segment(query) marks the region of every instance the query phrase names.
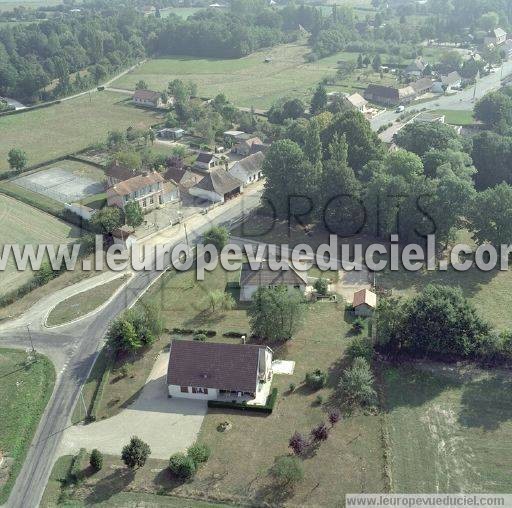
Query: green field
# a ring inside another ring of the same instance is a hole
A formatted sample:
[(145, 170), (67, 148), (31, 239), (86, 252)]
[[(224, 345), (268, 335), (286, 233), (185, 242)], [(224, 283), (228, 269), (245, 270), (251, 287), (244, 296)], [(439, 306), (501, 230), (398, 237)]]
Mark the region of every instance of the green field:
[(101, 92), (75, 98), (53, 106), (10, 116), (0, 117), (0, 170), (8, 170), (7, 157), (8, 151), (14, 147), (21, 148), (27, 152), (30, 165), (38, 163), (82, 149), (98, 141), (104, 141), (108, 131), (115, 129), (125, 129), (130, 126), (145, 128), (160, 121), (157, 113), (132, 107), (125, 94)]
[(161, 18), (165, 18), (171, 15), (175, 15), (183, 19), (185, 19), (194, 14), (198, 11), (202, 10), (201, 8), (193, 7), (169, 7), (160, 10)]
[(435, 113), (438, 114), (442, 114), (446, 116), (446, 123), (454, 125), (458, 125), (462, 126), (473, 125), (475, 122), (472, 111), (460, 110), (436, 110)]
[[(52, 244), (56, 245), (61, 243), (66, 244), (74, 241), (79, 235), (78, 229), (32, 207), (4, 195), (0, 193), (0, 237), (3, 244), (29, 244), (36, 245), (42, 243)], [(2, 274), (2, 285), (0, 289), (0, 295), (15, 289), (32, 278), (32, 272), (28, 270), (22, 272), (17, 270), (10, 256), (6, 269)]]
[[(245, 107), (268, 108), (279, 98), (286, 96), (300, 98), (308, 102), (314, 89), (323, 77), (336, 74), (338, 60), (357, 60), (357, 53), (339, 53), (313, 63), (306, 63), (304, 57), (311, 51), (309, 47), (299, 44), (287, 44), (272, 48), (266, 51), (260, 51), (239, 59), (213, 59), (186, 57), (167, 58), (151, 60), (116, 81), (113, 86), (132, 90), (140, 79), (145, 80), (150, 88), (157, 90), (165, 90), (170, 80), (178, 78), (195, 82), (198, 86), (198, 92), (201, 96), (212, 97), (222, 91), (234, 105)], [(379, 74), (368, 71), (368, 75), (358, 82), (353, 75), (335, 89), (343, 91), (365, 86), (368, 81), (379, 81)], [(395, 79), (385, 74), (384, 82)], [(264, 63), (266, 57), (273, 58), (271, 63)]]
[(51, 395), (55, 379), (55, 373), (52, 363), (45, 357), (38, 354), (36, 362), (26, 362), (27, 356), (24, 351), (9, 349), (0, 349), (0, 412), (2, 420), (0, 427), (0, 447), (9, 464), (9, 475), (5, 482), (0, 482), (0, 504), (5, 502), (18, 474), (42, 413)]
[(91, 289), (75, 295), (67, 299), (60, 302), (50, 313), (47, 319), (47, 326), (57, 326), (77, 319), (86, 315), (105, 303), (126, 280), (128, 276), (121, 276), (107, 283), (95, 287)]
[(17, 7), (35, 8), (45, 6), (52, 6), (57, 5), (62, 3), (62, 0), (19, 0), (15, 1), (11, 0), (0, 0), (0, 11), (10, 11)]
[(390, 431), (393, 486), (395, 492), (456, 492), (477, 493), (481, 492), (506, 493), (512, 491), (512, 378), (510, 372), (485, 372), (474, 369), (430, 364), (418, 370), (412, 367), (386, 368), (384, 374), (388, 412), (387, 419)]

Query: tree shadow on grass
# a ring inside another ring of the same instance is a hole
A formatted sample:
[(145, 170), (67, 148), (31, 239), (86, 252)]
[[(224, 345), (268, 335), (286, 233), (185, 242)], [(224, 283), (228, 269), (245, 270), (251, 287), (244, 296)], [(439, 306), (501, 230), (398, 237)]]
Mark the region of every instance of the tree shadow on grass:
[(113, 496), (123, 491), (133, 480), (135, 476), (135, 471), (128, 469), (124, 469), (120, 471), (118, 470), (98, 481), (94, 486), (94, 490), (88, 495), (84, 501), (85, 505), (95, 504), (108, 501)]
[(459, 422), (463, 427), (480, 428), (486, 431), (490, 431), (497, 430), (503, 423), (512, 419), (512, 377), (504, 375), (498, 375), (467, 383), (464, 388), (461, 399), (461, 410), (459, 414)]

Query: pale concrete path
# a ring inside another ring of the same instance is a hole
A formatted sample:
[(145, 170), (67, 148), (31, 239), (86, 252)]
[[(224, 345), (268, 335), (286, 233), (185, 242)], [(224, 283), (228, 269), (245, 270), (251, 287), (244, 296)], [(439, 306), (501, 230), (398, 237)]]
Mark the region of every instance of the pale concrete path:
[(171, 399), (167, 397), (166, 377), (169, 352), (163, 352), (158, 357), (147, 382), (136, 401), (120, 413), (108, 419), (86, 425), (76, 425), (65, 430), (58, 455), (74, 453), (83, 448), (90, 450), (96, 448), (104, 453), (120, 455), (123, 446), (127, 444), (132, 436), (136, 435), (151, 446), (151, 457), (166, 460), (174, 453), (183, 451), (195, 442), (207, 411), (207, 402), (182, 399)]

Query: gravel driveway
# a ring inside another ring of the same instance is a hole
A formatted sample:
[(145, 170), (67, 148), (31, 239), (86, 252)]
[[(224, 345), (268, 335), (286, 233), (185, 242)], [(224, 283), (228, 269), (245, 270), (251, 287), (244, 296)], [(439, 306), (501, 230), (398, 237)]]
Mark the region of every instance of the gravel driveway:
[(163, 352), (159, 356), (140, 395), (134, 403), (117, 415), (88, 425), (77, 425), (66, 429), (60, 448), (60, 455), (77, 452), (80, 448), (92, 449), (96, 448), (105, 453), (116, 455), (120, 455), (123, 446), (129, 442), (131, 436), (136, 435), (150, 445), (152, 458), (168, 459), (171, 454), (184, 450), (196, 441), (203, 419), (207, 411), (207, 402), (183, 399), (167, 398), (166, 376), (169, 352)]

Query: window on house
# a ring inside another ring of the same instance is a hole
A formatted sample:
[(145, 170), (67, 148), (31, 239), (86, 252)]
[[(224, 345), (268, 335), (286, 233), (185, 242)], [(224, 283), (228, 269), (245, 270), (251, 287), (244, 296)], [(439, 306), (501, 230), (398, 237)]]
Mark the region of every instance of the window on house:
[(142, 202), (142, 206), (145, 207), (147, 206), (146, 200), (145, 198)]
[(155, 197), (151, 196), (149, 201), (151, 205), (152, 204), (154, 203), (154, 198)]
[(188, 387), (189, 386), (182, 386), (181, 385), (180, 390), (183, 393), (187, 393), (189, 392)]
[(158, 199), (159, 199), (159, 204), (162, 204), (163, 203), (163, 199), (161, 195), (160, 195)]

